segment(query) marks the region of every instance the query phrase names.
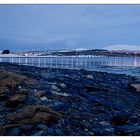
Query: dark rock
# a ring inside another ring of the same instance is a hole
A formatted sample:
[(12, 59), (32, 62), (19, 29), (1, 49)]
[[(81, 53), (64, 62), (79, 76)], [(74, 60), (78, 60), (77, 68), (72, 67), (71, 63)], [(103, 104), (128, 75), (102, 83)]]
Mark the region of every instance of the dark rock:
[(26, 131), (31, 131), (31, 130), (33, 127), (33, 125), (23, 125), (19, 127), (21, 129), (19, 130)]
[(40, 131), (39, 131), (33, 134), (32, 136), (44, 136), (48, 133), (46, 131), (42, 130)]
[(115, 135), (115, 131), (113, 127), (109, 126), (108, 127), (102, 128), (99, 130), (98, 135), (103, 136), (114, 136)]
[(112, 124), (115, 125), (119, 125), (117, 126), (121, 125), (125, 125), (129, 119), (130, 115), (131, 114), (123, 112), (119, 112), (115, 114), (112, 118)]
[(55, 135), (60, 136), (64, 135), (63, 134), (62, 130), (60, 129), (55, 129)]
[(27, 105), (29, 106), (25, 106), (23, 109), (22, 107), (22, 111), (17, 113), (11, 113), (7, 114), (7, 117), (6, 117), (8, 121), (13, 123), (20, 124), (31, 124), (42, 123), (53, 122), (57, 120), (57, 119), (61, 117), (61, 114), (57, 112), (52, 110), (52, 109), (45, 107), (47, 106), (36, 105), (30, 106), (32, 105)]
[(21, 88), (20, 90), (16, 91), (16, 94), (23, 94), (28, 95), (29, 94), (29, 90), (25, 89), (23, 89)]
[(135, 136), (140, 136), (140, 132), (136, 132), (132, 135)]
[(37, 125), (38, 128), (43, 130), (47, 130), (49, 128), (47, 126), (43, 124), (41, 124)]
[(96, 87), (92, 85), (85, 85), (84, 88), (89, 92), (102, 91), (109, 91), (109, 90), (104, 88), (98, 87), (96, 85)]
[(124, 126), (120, 126), (116, 127), (117, 131), (118, 134), (121, 135), (125, 135), (132, 134), (138, 132), (140, 132), (140, 125), (126, 125)]
[(8, 135), (9, 136), (20, 136), (21, 135), (21, 131), (17, 128), (13, 128), (9, 130)]
[(34, 95), (38, 97), (43, 97), (45, 95), (45, 91), (37, 91)]
[(7, 94), (3, 93), (0, 93), (0, 100), (7, 100), (9, 98)]
[(131, 84), (130, 86), (134, 91), (139, 92), (140, 92), (140, 84)]
[(12, 96), (7, 103), (7, 106), (12, 107), (17, 107), (18, 104), (24, 103), (25, 99), (26, 99), (26, 95), (22, 94), (17, 94), (13, 96)]
[(53, 109), (57, 111), (63, 111), (61, 110), (66, 111), (70, 108), (71, 104), (59, 102), (57, 103), (56, 101), (52, 106)]
[(51, 128), (48, 127), (47, 133), (50, 135), (54, 135), (54, 130), (55, 129)]

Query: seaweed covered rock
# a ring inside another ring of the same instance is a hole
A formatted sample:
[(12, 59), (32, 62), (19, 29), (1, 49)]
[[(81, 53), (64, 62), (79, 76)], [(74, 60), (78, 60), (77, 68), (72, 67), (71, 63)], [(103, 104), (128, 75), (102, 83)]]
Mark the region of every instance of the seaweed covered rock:
[(12, 72), (4, 71), (1, 70), (0, 73), (0, 82), (1, 80), (0, 84), (0, 88), (13, 88), (17, 87), (20, 82), (28, 78), (24, 76), (22, 76)]
[(17, 95), (13, 95), (7, 102), (7, 106), (11, 107), (15, 107), (19, 104), (24, 103), (25, 99), (26, 99), (26, 95), (24, 94), (15, 94)]
[(4, 135), (5, 134), (4, 132), (9, 130), (9, 129), (25, 125), (33, 124), (35, 125), (39, 123), (55, 123), (57, 120), (58, 119), (62, 116), (59, 112), (53, 111), (52, 109), (45, 106), (37, 105), (30, 105), (26, 106), (20, 109), (21, 111), (17, 113), (9, 113), (6, 115), (6, 119), (8, 123), (9, 124), (3, 125), (5, 126), (0, 126), (0, 130), (2, 134), (0, 135)]
[(45, 106), (39, 105), (29, 105), (24, 107), (20, 110), (22, 111), (14, 114), (15, 113), (11, 113), (7, 114), (7, 120), (10, 122), (15, 122), (17, 124), (21, 123), (22, 124), (26, 124), (39, 123), (43, 122), (41, 123), (46, 123), (50, 121), (54, 121), (58, 119), (60, 116), (61, 118), (61, 114), (57, 112), (52, 110), (52, 109)]

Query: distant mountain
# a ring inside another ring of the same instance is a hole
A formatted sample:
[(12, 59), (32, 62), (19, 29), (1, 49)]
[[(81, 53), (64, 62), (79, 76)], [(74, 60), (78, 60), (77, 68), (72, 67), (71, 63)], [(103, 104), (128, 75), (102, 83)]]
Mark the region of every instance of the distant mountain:
[(118, 45), (113, 45), (105, 47), (102, 49), (109, 50), (131, 50), (129, 51), (135, 50), (136, 52), (136, 50), (140, 51), (140, 46), (130, 45), (116, 44)]
[(65, 56), (78, 55), (102, 55), (108, 52), (106, 51), (108, 50), (98, 49), (94, 49), (90, 50), (81, 48), (79, 49), (70, 50), (64, 51), (59, 51), (53, 52), (50, 54), (55, 55)]
[[(66, 51), (56, 51), (51, 53), (51, 55), (64, 56), (71, 56), (86, 55), (101, 56), (110, 56), (119, 57), (132, 56), (136, 56), (136, 52), (135, 54), (134, 50), (137, 50), (137, 56), (140, 56), (140, 48), (139, 46), (133, 47), (135, 46), (130, 46), (132, 47), (125, 45), (113, 45), (115, 46), (110, 46), (103, 48), (105, 49), (100, 49), (84, 50), (79, 51), (81, 50), (76, 51), (78, 50)], [(120, 51), (123, 50), (125, 51)]]

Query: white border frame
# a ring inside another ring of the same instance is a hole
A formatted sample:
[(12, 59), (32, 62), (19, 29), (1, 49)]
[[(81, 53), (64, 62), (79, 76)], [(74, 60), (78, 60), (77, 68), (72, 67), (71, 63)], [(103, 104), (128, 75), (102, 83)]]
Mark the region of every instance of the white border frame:
[(130, 0), (132, 1), (128, 0), (0, 0), (0, 4), (140, 4), (140, 1), (138, 0)]

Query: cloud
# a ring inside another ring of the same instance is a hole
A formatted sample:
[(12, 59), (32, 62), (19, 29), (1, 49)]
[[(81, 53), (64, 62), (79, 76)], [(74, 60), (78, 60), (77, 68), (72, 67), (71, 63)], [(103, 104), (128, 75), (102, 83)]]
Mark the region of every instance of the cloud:
[(9, 46), (8, 42), (12, 42), (13, 47), (21, 47), (15, 44), (25, 44), (28, 46), (36, 46), (36, 44), (43, 47), (46, 45), (54, 44), (58, 44), (64, 47), (71, 47), (80, 48), (78, 47), (87, 48), (102, 48), (111, 44), (129, 44), (140, 45), (139, 35), (140, 37), (140, 27), (139, 29), (140, 21), (140, 5), (0, 5), (0, 38), (5, 40), (3, 46)]

